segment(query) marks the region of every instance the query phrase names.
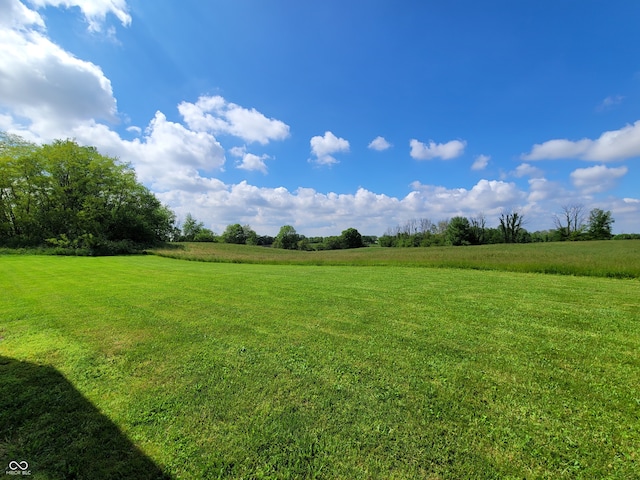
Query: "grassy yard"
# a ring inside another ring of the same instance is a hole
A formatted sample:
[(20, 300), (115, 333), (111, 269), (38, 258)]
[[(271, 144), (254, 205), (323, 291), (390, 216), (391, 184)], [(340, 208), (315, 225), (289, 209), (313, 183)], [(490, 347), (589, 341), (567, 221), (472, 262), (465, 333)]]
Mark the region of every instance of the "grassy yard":
[[(317, 266), (305, 260), (302, 265), (280, 265), (186, 262), (155, 256), (96, 258), (32, 256), (0, 256), (0, 469), (15, 461), (27, 461), (33, 479), (86, 478), (156, 478), (164, 474), (174, 479), (215, 478), (433, 478), (584, 478), (640, 478), (640, 284), (638, 280), (480, 270), (412, 268), (392, 256), (419, 254), (391, 251), (387, 266)], [(281, 255), (354, 255), (352, 263), (379, 263), (379, 248), (352, 252), (286, 252)], [(627, 268), (637, 272), (639, 262), (626, 261)]]
[(187, 260), (232, 263), (288, 264), (294, 265), (407, 266), (457, 268), (596, 276), (619, 278), (640, 278), (640, 240), (622, 240), (616, 241), (564, 242), (524, 244), (505, 244), (464, 247), (390, 248), (373, 247), (347, 250), (321, 251), (293, 251), (280, 249), (218, 243), (196, 243), (174, 244), (169, 248), (157, 249), (150, 252), (162, 256)]

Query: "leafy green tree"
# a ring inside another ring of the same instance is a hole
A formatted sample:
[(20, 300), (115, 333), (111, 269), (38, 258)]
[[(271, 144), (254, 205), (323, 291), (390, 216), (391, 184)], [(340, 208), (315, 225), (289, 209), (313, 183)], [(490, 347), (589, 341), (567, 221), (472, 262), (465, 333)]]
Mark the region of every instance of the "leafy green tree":
[(191, 214), (192, 213), (187, 213), (182, 230), (182, 236), (184, 241), (192, 241), (203, 231), (204, 227), (204, 223), (196, 220)]
[(245, 232), (241, 224), (234, 224), (228, 225), (222, 235), (223, 242), (233, 244), (246, 244), (246, 237)]
[(245, 243), (248, 245), (257, 245), (258, 243), (258, 236), (256, 232), (252, 229), (250, 225), (245, 225), (242, 227), (245, 239)]
[(324, 238), (323, 245), (323, 250), (333, 250), (342, 249), (346, 248), (344, 238), (340, 236), (331, 236)]
[(590, 239), (610, 239), (612, 236), (612, 224), (615, 222), (610, 211), (604, 211), (598, 208), (590, 210), (588, 225), (588, 234)]
[(56, 141), (47, 145), (35, 146), (16, 137), (3, 134), (0, 138), (0, 244), (22, 246), (44, 244), (47, 239), (58, 239), (71, 246), (87, 248), (95, 253), (117, 251), (115, 244), (124, 242), (145, 245), (169, 239), (174, 231), (175, 216), (145, 187), (136, 181), (135, 173), (131, 167), (112, 158), (102, 155), (93, 147), (83, 147), (72, 141)]
[(275, 239), (274, 237), (270, 236), (257, 236), (256, 243), (256, 245), (261, 246), (270, 246), (274, 243)]
[(457, 246), (470, 244), (471, 236), (471, 227), (468, 219), (464, 217), (458, 216), (452, 218), (449, 223), (447, 229), (447, 238), (451, 245)]
[(396, 237), (388, 234), (384, 234), (378, 238), (378, 244), (382, 247), (393, 247), (397, 245), (395, 245)]
[(205, 228), (203, 228), (196, 234), (193, 240), (195, 242), (217, 242), (218, 239), (216, 235), (212, 230)]
[(348, 228), (342, 232), (340, 237), (343, 245), (346, 249), (364, 247), (363, 239), (361, 234), (354, 228)]
[(276, 248), (290, 249), (295, 250), (300, 239), (300, 235), (298, 235), (294, 227), (289, 225), (284, 225), (286, 226), (282, 226), (279, 232), (274, 241), (273, 246)]
[(8, 239), (18, 244), (40, 243), (39, 232), (40, 228), (36, 216), (47, 187), (47, 179), (43, 178), (41, 174), (43, 168), (37, 155), (37, 146), (29, 143), (17, 136), (0, 133), (0, 237), (6, 245)]

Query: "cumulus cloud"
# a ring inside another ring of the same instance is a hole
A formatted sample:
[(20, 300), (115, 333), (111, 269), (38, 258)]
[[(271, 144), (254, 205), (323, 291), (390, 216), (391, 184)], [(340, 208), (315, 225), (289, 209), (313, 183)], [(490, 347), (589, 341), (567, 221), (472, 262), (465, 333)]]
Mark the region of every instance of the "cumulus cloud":
[(110, 81), (97, 65), (77, 58), (50, 41), (44, 33), (42, 19), (37, 13), (14, 1), (2, 2), (2, 13), (11, 16), (3, 18), (2, 22), (11, 28), (0, 28), (0, 106), (12, 112), (15, 124), (29, 127), (33, 131), (45, 137), (50, 137), (78, 122), (93, 119), (117, 121), (117, 108)]
[(473, 165), (472, 163), (471, 169), (475, 171), (480, 170), (482, 170), (486, 168), (489, 162), (491, 157), (487, 155), (478, 155), (475, 159)]
[(606, 162), (624, 160), (640, 156), (640, 121), (636, 121), (633, 125), (628, 125), (618, 130), (604, 132), (598, 139), (583, 139), (576, 141), (572, 141), (565, 139), (556, 139), (534, 145), (531, 152), (522, 155), (522, 159), (530, 161), (556, 159), (577, 159), (591, 161)]
[(75, 7), (79, 8), (88, 24), (90, 31), (99, 32), (104, 24), (107, 14), (112, 14), (116, 16), (123, 26), (127, 26), (131, 24), (131, 17), (128, 11), (126, 0), (29, 0), (29, 3), (38, 8), (49, 6), (70, 8)]
[(5, 0), (0, 3), (0, 26), (16, 29), (22, 29), (31, 25), (44, 28), (45, 24), (41, 16), (36, 12), (26, 7), (24, 4), (17, 0)]
[(628, 171), (627, 167), (609, 168), (603, 165), (600, 165), (592, 167), (579, 169), (574, 170), (570, 175), (571, 180), (574, 186), (585, 193), (596, 193), (605, 191), (614, 187), (617, 180), (625, 175)]
[(411, 151), (410, 152), (411, 157), (417, 160), (428, 160), (438, 158), (445, 160), (456, 158), (463, 154), (467, 141), (453, 140), (443, 144), (436, 144), (433, 140), (427, 145), (413, 138), (410, 142)]
[(384, 137), (380, 136), (379, 136), (369, 143), (368, 148), (374, 150), (379, 151), (383, 151), (388, 149), (392, 146)]
[(165, 115), (158, 111), (145, 130), (141, 138), (135, 138), (131, 141), (122, 139), (118, 134), (104, 125), (93, 122), (84, 123), (75, 127), (72, 131), (78, 142), (96, 146), (102, 153), (116, 157), (133, 165), (140, 180), (160, 191), (181, 188), (189, 190), (198, 190), (209, 186), (209, 180), (201, 177), (200, 172), (211, 172), (221, 169), (225, 162), (224, 150), (214, 136), (206, 132), (198, 132), (190, 130), (178, 123), (168, 121)]
[(539, 178), (543, 176), (543, 172), (538, 168), (534, 167), (527, 163), (521, 163), (512, 173), (515, 177), (520, 178), (527, 176), (533, 178)]
[(549, 200), (557, 200), (571, 195), (571, 193), (565, 191), (561, 185), (556, 182), (550, 181), (545, 178), (539, 177), (529, 179), (529, 193), (527, 199), (529, 203), (537, 203)]
[(518, 189), (515, 184), (501, 181), (482, 179), (470, 189), (460, 188), (449, 189), (441, 186), (423, 185), (419, 182), (413, 182), (411, 186), (423, 196), (428, 202), (432, 203), (434, 209), (449, 216), (473, 214), (473, 212), (496, 212), (506, 206), (518, 204), (526, 199), (526, 193)]
[(333, 154), (343, 152), (348, 152), (350, 147), (349, 142), (345, 139), (336, 137), (332, 132), (326, 130), (324, 136), (315, 136), (310, 139), (311, 153), (315, 158), (310, 159), (310, 161), (319, 165), (332, 165), (338, 163), (338, 160), (333, 157)]
[(283, 140), (289, 136), (290, 127), (280, 120), (269, 118), (254, 109), (248, 109), (227, 101), (222, 96), (201, 96), (196, 103), (182, 102), (177, 108), (190, 128), (197, 131), (208, 131), (215, 134), (226, 134), (238, 137), (249, 143), (256, 142), (264, 145), (274, 140)]
[(242, 161), (237, 168), (242, 169), (249, 171), (259, 171), (263, 173), (263, 174), (267, 174), (267, 167), (264, 161), (270, 158), (268, 155), (264, 154), (260, 156), (248, 153), (243, 156)]

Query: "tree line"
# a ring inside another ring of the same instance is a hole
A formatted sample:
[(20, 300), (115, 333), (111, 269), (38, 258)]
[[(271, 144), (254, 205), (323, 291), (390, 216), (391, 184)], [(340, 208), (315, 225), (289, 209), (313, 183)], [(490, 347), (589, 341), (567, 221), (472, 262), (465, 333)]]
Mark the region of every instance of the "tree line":
[[(610, 211), (594, 208), (586, 216), (586, 208), (582, 205), (568, 205), (562, 207), (562, 213), (554, 215), (555, 228), (550, 230), (530, 232), (524, 227), (525, 218), (522, 213), (514, 210), (502, 212), (497, 227), (486, 227), (486, 217), (482, 214), (470, 218), (459, 216), (435, 222), (425, 218), (408, 220), (405, 224), (388, 229), (378, 240), (379, 245), (385, 247), (405, 247), (459, 245), (475, 245), (505, 243), (521, 243), (574, 240), (600, 240), (613, 238), (612, 231), (613, 217)], [(619, 238), (636, 238), (636, 235), (623, 235)]]
[(375, 244), (378, 238), (374, 236), (363, 236), (354, 228), (349, 228), (343, 231), (340, 236), (317, 237), (307, 237), (297, 232), (292, 225), (283, 225), (275, 237), (258, 235), (250, 225), (230, 224), (220, 236), (211, 230), (204, 227), (204, 223), (195, 219), (189, 212), (181, 229), (177, 229), (172, 240), (182, 242), (215, 242), (264, 246), (294, 250), (328, 250), (358, 248)]

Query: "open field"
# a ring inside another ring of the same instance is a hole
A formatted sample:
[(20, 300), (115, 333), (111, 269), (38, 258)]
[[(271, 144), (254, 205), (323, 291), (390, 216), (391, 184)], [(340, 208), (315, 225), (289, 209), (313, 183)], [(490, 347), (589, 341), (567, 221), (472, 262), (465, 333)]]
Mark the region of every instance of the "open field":
[(387, 248), (374, 247), (348, 250), (318, 251), (295, 251), (219, 243), (188, 243), (175, 245), (171, 248), (151, 251), (158, 255), (189, 260), (216, 262), (313, 265), (421, 266), (426, 267), (463, 268), (522, 272), (596, 276), (619, 278), (640, 278), (640, 240), (619, 240), (613, 241), (564, 242), (525, 244), (504, 244), (467, 247)]
[[(345, 252), (307, 252), (326, 255), (352, 255), (352, 263), (376, 263), (380, 250), (390, 257), (387, 267), (243, 264), (187, 262), (152, 256), (94, 258), (17, 255), (0, 257), (0, 463), (28, 460), (33, 479), (86, 478), (156, 478), (162, 469), (171, 478), (545, 478), (640, 478), (640, 281), (629, 279), (399, 266), (418, 250), (365, 249)], [(305, 252), (271, 252), (297, 261)], [(626, 242), (608, 242), (611, 248), (626, 248)]]

